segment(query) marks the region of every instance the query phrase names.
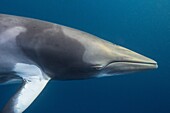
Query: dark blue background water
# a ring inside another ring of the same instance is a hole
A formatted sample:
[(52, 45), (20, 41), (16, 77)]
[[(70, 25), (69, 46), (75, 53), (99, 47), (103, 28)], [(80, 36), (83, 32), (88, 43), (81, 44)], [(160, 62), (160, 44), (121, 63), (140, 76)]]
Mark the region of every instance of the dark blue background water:
[[(126, 75), (105, 78), (88, 80), (78, 81), (68, 81), (64, 82), (58, 81), (54, 81), (49, 84), (37, 99), (29, 108), (25, 113), (170, 113), (170, 73), (169, 75), (170, 67), (170, 0), (0, 0), (0, 13), (11, 14), (35, 18), (53, 22), (76, 28), (91, 33), (100, 37), (138, 52), (154, 59), (159, 63), (159, 69)], [(6, 86), (0, 86), (0, 110), (5, 103), (20, 85), (8, 85)]]

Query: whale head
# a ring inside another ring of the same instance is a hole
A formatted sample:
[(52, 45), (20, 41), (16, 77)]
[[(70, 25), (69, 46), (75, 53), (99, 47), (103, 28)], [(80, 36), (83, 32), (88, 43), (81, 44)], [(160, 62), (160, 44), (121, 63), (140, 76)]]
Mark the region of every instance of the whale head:
[(90, 61), (93, 65), (94, 63), (93, 67), (102, 72), (101, 73), (99, 76), (105, 76), (118, 75), (128, 73), (136, 72), (146, 70), (154, 69), (158, 67), (157, 62), (151, 59), (133, 51), (128, 49), (121, 46), (116, 45), (106, 41), (102, 40), (102, 41), (95, 43), (95, 47), (92, 47), (89, 52), (86, 52), (89, 54), (85, 54), (84, 59), (86, 59), (86, 61)]
[[(89, 70), (87, 71), (85, 71), (85, 76), (86, 75), (92, 71), (94, 71), (94, 77), (102, 76), (109, 76), (128, 73), (141, 71), (145, 70), (154, 69), (158, 67), (157, 62), (140, 54), (126, 48), (112, 43), (90, 34), (72, 29), (64, 27), (63, 30), (64, 34), (72, 38), (73, 39), (75, 39), (83, 46), (84, 50), (81, 54), (83, 53), (82, 57), (82, 61), (87, 64), (88, 64)], [(77, 51), (81, 47), (76, 47), (78, 48), (74, 50)], [(80, 53), (75, 53), (78, 54), (80, 57)], [(83, 64), (82, 67), (80, 68), (83, 68)], [(88, 69), (86, 68), (85, 68), (86, 70)]]

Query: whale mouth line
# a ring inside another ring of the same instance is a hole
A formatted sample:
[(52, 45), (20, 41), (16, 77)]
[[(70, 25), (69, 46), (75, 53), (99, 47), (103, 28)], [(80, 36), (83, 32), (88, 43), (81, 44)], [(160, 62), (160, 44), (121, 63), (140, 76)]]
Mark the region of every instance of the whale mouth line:
[(113, 62), (109, 62), (108, 65), (110, 64), (117, 63), (131, 63), (142, 64), (146, 64), (157, 65), (157, 63), (147, 62), (134, 61), (111, 61)]
[(133, 61), (113, 61), (111, 62), (110, 62), (104, 67), (108, 67), (109, 65), (113, 65), (117, 63), (128, 64), (135, 64), (137, 66), (138, 65), (142, 65), (151, 66), (155, 68), (158, 68), (158, 66), (156, 62), (147, 62)]

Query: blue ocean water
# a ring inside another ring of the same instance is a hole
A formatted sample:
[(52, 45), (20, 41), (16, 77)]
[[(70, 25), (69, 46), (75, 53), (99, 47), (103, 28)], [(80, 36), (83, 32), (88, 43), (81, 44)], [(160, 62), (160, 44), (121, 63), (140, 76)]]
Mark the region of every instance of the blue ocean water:
[[(79, 29), (90, 33), (112, 42), (128, 48), (154, 59), (158, 62), (159, 68), (155, 70), (148, 71), (137, 73), (112, 77), (97, 79), (74, 81), (53, 81), (49, 83), (45, 89), (36, 100), (24, 113), (170, 113), (170, 54), (170, 0), (10, 0), (0, 0), (0, 13), (11, 14), (35, 18), (60, 24)], [(20, 85), (8, 85), (6, 86), (0, 86), (0, 110), (8, 100), (11, 97)]]

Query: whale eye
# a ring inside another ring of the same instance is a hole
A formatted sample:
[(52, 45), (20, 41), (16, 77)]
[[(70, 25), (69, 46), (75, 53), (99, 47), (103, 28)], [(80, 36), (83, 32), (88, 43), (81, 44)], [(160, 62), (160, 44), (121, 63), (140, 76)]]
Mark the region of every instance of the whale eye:
[(101, 70), (105, 67), (103, 65), (97, 64), (95, 65), (93, 65), (92, 68), (96, 70)]

